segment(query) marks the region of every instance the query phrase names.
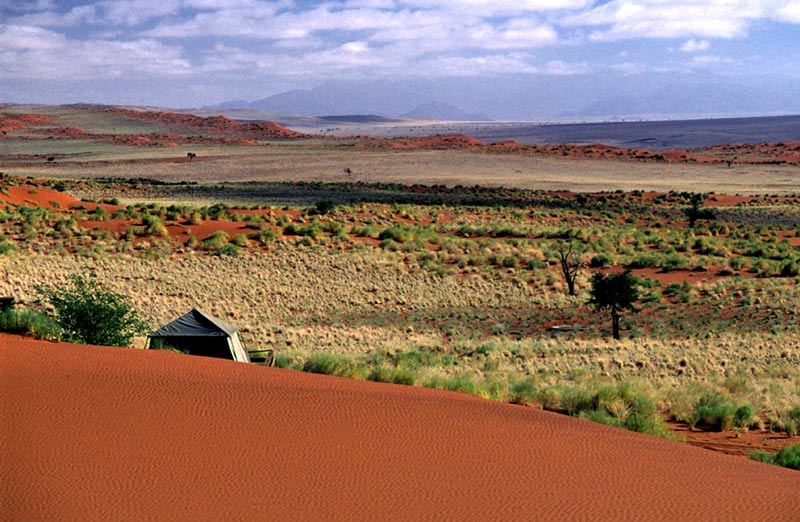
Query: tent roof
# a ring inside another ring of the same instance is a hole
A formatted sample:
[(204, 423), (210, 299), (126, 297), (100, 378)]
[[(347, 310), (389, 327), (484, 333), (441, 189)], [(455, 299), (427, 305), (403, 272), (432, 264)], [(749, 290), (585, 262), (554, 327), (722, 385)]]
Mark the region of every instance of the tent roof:
[(148, 337), (177, 337), (181, 336), (188, 337), (213, 336), (231, 336), (239, 330), (236, 326), (230, 324), (220, 319), (205, 313), (196, 309), (192, 310), (168, 324), (151, 333)]

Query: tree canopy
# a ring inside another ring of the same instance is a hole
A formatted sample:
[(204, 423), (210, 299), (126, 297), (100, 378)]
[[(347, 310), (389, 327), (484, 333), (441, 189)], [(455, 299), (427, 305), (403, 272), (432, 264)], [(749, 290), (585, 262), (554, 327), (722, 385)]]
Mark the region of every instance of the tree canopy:
[(619, 331), (620, 313), (625, 310), (635, 310), (635, 303), (639, 298), (638, 286), (640, 281), (630, 273), (630, 269), (624, 272), (613, 274), (604, 274), (597, 272), (591, 277), (591, 295), (589, 303), (594, 305), (598, 309), (609, 309), (612, 319), (612, 334), (615, 339), (620, 339)]

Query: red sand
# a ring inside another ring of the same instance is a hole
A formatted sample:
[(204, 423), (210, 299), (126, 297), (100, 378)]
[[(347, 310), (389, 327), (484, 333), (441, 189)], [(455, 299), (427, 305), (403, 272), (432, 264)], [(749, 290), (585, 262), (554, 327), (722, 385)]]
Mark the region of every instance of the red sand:
[(0, 334), (0, 460), (3, 464), (0, 513), (1, 520), (576, 520), (797, 520), (800, 512), (800, 473), (538, 410), (498, 403), (446, 392), (348, 380), (162, 352), (55, 344)]
[(200, 117), (188, 114), (157, 111), (141, 111), (117, 108), (101, 109), (102, 112), (121, 115), (136, 120), (176, 126), (193, 131), (200, 131), (213, 134), (233, 134), (237, 136), (246, 136), (251, 138), (268, 139), (291, 139), (303, 137), (303, 134), (293, 131), (273, 122), (242, 122), (230, 119), (224, 116), (206, 117)]

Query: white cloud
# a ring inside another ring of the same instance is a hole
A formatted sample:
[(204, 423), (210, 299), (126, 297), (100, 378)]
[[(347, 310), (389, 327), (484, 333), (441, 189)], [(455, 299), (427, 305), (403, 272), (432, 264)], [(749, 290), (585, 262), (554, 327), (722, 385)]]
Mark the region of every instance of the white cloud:
[(592, 4), (592, 0), (400, 0), (403, 4), (414, 7), (435, 8), (446, 10), (455, 14), (462, 13), (466, 11), (481, 13), (487, 15), (541, 11), (566, 10), (582, 9)]
[(65, 13), (61, 13), (49, 10), (35, 13), (22, 15), (10, 20), (10, 22), (19, 25), (53, 27), (64, 26), (64, 27), (82, 24), (93, 24), (96, 20), (96, 8), (92, 5), (85, 5), (76, 7)]
[(710, 48), (710, 44), (708, 40), (700, 40), (690, 39), (685, 42), (681, 45), (680, 50), (686, 52), (696, 52), (705, 51)]
[(779, 21), (784, 21), (789, 23), (800, 24), (800, 2), (791, 2), (786, 5), (778, 9), (775, 19)]
[(430, 75), (438, 75), (462, 77), (503, 74), (508, 73), (523, 73), (532, 74), (540, 72), (537, 68), (531, 64), (529, 55), (512, 53), (511, 54), (471, 57), (441, 56), (418, 62), (410, 73), (423, 76)]
[(49, 79), (90, 79), (121, 78), (129, 75), (161, 76), (184, 75), (191, 72), (191, 65), (182, 55), (182, 48), (167, 46), (155, 40), (141, 39), (129, 41), (91, 40), (72, 40), (54, 31), (33, 27), (0, 25), (0, 78)]
[(135, 26), (149, 20), (177, 14), (180, 10), (181, 4), (180, 0), (108, 0), (97, 3), (103, 14), (103, 18), (106, 22), (114, 25), (129, 26)]
[(570, 75), (586, 74), (592, 71), (592, 69), (586, 62), (576, 63), (568, 63), (561, 60), (554, 60), (546, 63), (541, 69), (542, 73), (546, 74), (563, 76)]
[[(279, 0), (81, 0), (77, 7), (67, 7), (68, 2), (45, 0), (0, 0), (0, 9), (11, 14), (0, 37), (0, 76), (27, 76), (106, 77), (123, 74), (182, 74), (254, 70), (312, 78), (341, 73), (358, 74), (478, 75), (504, 72), (548, 74), (582, 74), (597, 70), (605, 59), (598, 42), (650, 39), (669, 39), (668, 49), (693, 53), (679, 64), (682, 69), (725, 63), (724, 58), (708, 54), (709, 49), (726, 50), (716, 39), (744, 38), (756, 22), (800, 23), (800, 1), (796, 0), (435, 0), (321, 0), (315, 3)], [(672, 59), (661, 45), (662, 57), (641, 56), (634, 44), (626, 46), (632, 55), (619, 54), (621, 63), (603, 66), (607, 69), (630, 73), (653, 70), (653, 64)], [(560, 49), (568, 49), (570, 53), (558, 55)]]
[(591, 41), (609, 41), (648, 38), (736, 38), (746, 36), (749, 26), (756, 21), (769, 19), (786, 22), (800, 23), (800, 2), (789, 2), (778, 0), (614, 0), (564, 18), (564, 24), (570, 26), (598, 27), (590, 36)]
[(695, 56), (692, 61), (693, 64), (703, 66), (707, 65), (724, 64), (732, 64), (737, 62), (733, 59), (728, 57), (723, 56), (709, 55), (702, 55), (700, 56)]

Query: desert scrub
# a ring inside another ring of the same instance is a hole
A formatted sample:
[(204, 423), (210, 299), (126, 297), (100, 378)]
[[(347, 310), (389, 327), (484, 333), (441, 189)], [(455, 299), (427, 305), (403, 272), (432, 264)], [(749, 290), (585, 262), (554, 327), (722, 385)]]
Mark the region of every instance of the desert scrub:
[(290, 223), (283, 228), (283, 234), (287, 236), (299, 236), (314, 239), (318, 238), (323, 232), (322, 228), (318, 223), (314, 223), (305, 225), (299, 225), (294, 223)]
[(604, 385), (595, 390), (581, 386), (557, 387), (557, 396), (551, 391), (543, 390), (541, 397), (542, 403), (547, 409), (551, 409), (597, 422), (638, 432), (670, 438), (672, 434), (667, 429), (657, 409), (656, 402), (643, 391), (626, 382), (620, 382), (612, 385)]
[(38, 339), (44, 339), (53, 341), (57, 341), (61, 340), (61, 329), (59, 325), (44, 313), (35, 309), (27, 308), (18, 309), (14, 308), (0, 309), (0, 331), (28, 336)]
[(200, 243), (200, 248), (204, 250), (211, 251), (219, 251), (223, 247), (228, 244), (229, 240), (228, 238), (228, 234), (223, 231), (217, 231), (212, 234)]
[(757, 451), (749, 455), (751, 459), (761, 462), (780, 466), (796, 470), (800, 470), (800, 444), (795, 444), (783, 448), (774, 455), (764, 451)]
[(322, 352), (318, 352), (311, 355), (305, 362), (303, 366), (303, 371), (313, 373), (330, 375), (355, 379), (363, 379), (365, 375), (365, 367), (349, 356), (338, 355), (338, 356)]

